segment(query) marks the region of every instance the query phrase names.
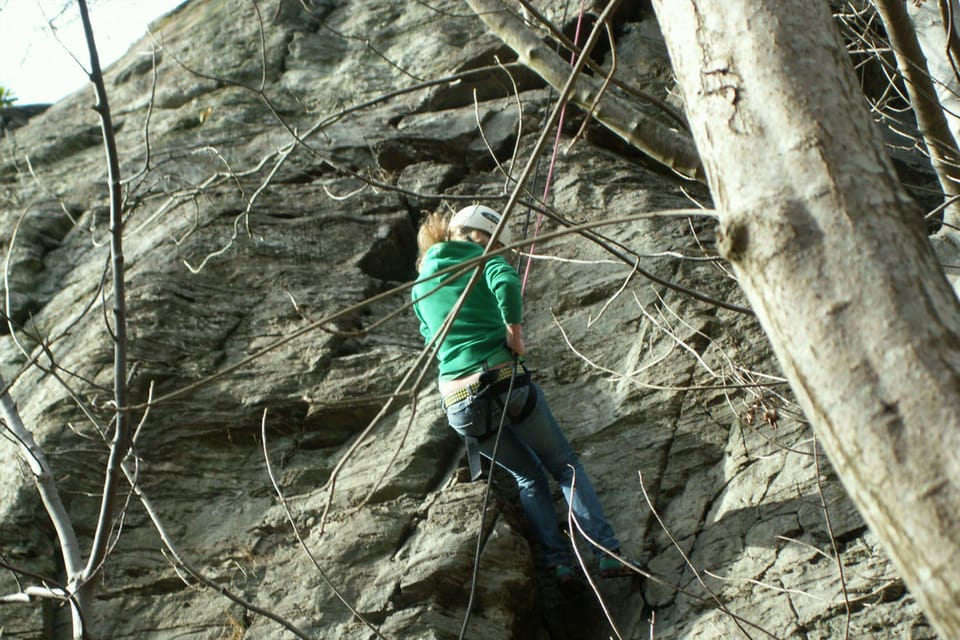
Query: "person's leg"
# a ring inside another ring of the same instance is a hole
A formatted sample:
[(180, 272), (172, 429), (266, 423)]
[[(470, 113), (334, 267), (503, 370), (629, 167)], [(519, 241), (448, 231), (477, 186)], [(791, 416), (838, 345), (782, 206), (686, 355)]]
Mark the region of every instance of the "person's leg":
[[(530, 415), (511, 429), (512, 433), (542, 462), (541, 469), (546, 468), (559, 484), (576, 520), (590, 538), (603, 548), (618, 550), (620, 545), (609, 522), (605, 516), (601, 504), (590, 479), (583, 466), (559, 427), (539, 387), (531, 382), (530, 390), (538, 394), (536, 407)], [(602, 555), (599, 550), (593, 549), (598, 556)]]
[(547, 476), (541, 463), (528, 447), (517, 439), (511, 426), (507, 426), (500, 432), (499, 443), (495, 434), (480, 443), (480, 452), (492, 460), (496, 443), (496, 464), (509, 472), (517, 482), (521, 504), (528, 519), (544, 549), (544, 554), (547, 565), (552, 567), (570, 565), (571, 561), (570, 549), (567, 539), (559, 528), (558, 521)]

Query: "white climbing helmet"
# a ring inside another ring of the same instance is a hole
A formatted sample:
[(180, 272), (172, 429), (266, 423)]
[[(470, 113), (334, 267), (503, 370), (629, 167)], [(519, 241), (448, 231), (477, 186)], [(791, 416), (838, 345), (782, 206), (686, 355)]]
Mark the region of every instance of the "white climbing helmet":
[[(450, 229), (462, 228), (479, 230), (492, 235), (501, 219), (501, 215), (491, 208), (481, 205), (472, 205), (458, 210), (450, 220)], [(512, 238), (509, 227), (504, 226), (499, 236), (499, 241), (505, 245), (510, 244)]]

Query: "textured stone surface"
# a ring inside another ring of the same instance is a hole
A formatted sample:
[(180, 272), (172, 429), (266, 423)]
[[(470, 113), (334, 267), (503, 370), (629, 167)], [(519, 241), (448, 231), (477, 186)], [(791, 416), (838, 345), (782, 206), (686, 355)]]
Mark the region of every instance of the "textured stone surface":
[[(160, 398), (145, 416), (137, 445), (140, 482), (185, 558), (212, 579), (318, 638), (376, 637), (338, 598), (333, 589), (386, 638), (457, 638), (466, 613), (485, 484), (465, 482), (461, 446), (442, 421), (430, 371), (414, 405), (403, 393), (362, 442), (357, 441), (397, 387), (422, 346), (403, 288), (414, 277), (415, 229), (421, 211), (460, 203), (440, 196), (500, 195), (526, 162), (553, 94), (527, 72), (515, 71), (518, 97), (504, 69), (408, 92), (417, 83), (510, 58), (509, 53), (460, 2), (266, 2), (258, 7), (240, 0), (191, 0), (165, 18), (107, 73), (126, 184), (126, 255), (132, 401)], [(508, 479), (496, 474), (468, 638), (558, 639), (767, 637), (808, 639), (850, 637), (933, 639), (934, 635), (822, 458), (819, 480), (811, 432), (796, 413), (761, 332), (750, 316), (713, 306), (662, 284), (665, 280), (733, 304), (744, 304), (731, 277), (713, 259), (713, 228), (703, 218), (654, 217), (600, 228), (613, 252), (578, 235), (539, 245), (525, 295), (529, 361), (585, 464), (628, 554), (647, 560), (652, 579), (600, 582), (597, 594), (564, 595), (549, 581)], [(13, 330), (3, 329), (0, 367), (25, 420), (49, 455), (84, 546), (89, 544), (107, 450), (97, 430), (108, 430), (113, 356), (101, 283), (108, 263), (106, 191), (98, 125), (87, 89), (35, 116), (0, 139), (0, 212)], [(288, 638), (289, 632), (175, 571), (142, 507), (132, 499), (99, 588), (94, 611), (102, 638)], [(709, 203), (704, 190), (660, 173), (595, 130), (567, 149), (582, 116), (570, 113), (550, 192), (557, 212), (577, 222)], [(0, 550), (4, 562), (55, 577), (58, 567), (49, 523), (11, 443), (0, 439)], [(619, 27), (625, 80), (663, 94), (666, 65), (651, 16), (638, 8)], [(3, 605), (0, 629), (13, 638), (67, 637), (67, 617), (50, 606)], [(267, 472), (262, 431), (274, 475), (304, 546), (299, 543)], [(755, 382), (770, 385), (763, 400), (779, 411), (777, 421), (765, 421)], [(567, 27), (573, 16), (557, 1), (544, 10)], [(10, 572), (2, 572), (0, 596), (17, 590)], [(393, 91), (397, 95), (355, 111), (341, 111)], [(528, 213), (521, 207), (513, 224), (519, 236)], [(542, 192), (547, 158), (542, 159), (535, 192)], [(41, 366), (16, 374), (31, 357)]]

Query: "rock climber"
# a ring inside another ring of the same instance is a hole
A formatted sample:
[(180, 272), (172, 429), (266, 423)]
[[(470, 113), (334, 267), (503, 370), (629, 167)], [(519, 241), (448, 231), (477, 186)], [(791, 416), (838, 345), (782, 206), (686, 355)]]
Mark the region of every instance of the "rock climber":
[[(484, 270), (465, 299), (439, 349), (439, 387), (448, 423), (465, 440), (474, 481), (480, 474), (478, 453), (492, 460), (496, 443), (495, 463), (510, 472), (517, 482), (521, 504), (544, 550), (546, 564), (561, 585), (581, 580), (572, 563), (571, 549), (559, 526), (546, 473), (556, 479), (579, 525), (594, 542), (598, 576), (607, 577), (633, 575), (631, 567), (617, 559), (621, 546), (604, 512), (587, 473), (556, 422), (540, 388), (525, 369), (519, 375), (517, 361), (526, 354), (522, 328), (522, 295), (518, 273), (501, 255), (477, 263)], [(437, 272), (481, 257), (501, 217), (498, 212), (481, 204), (460, 209), (450, 218), (437, 211), (426, 216), (418, 232), (418, 279), (413, 289), (414, 311), (420, 322), (420, 331), (428, 343), (438, 333), (468, 284), (473, 268), (463, 274), (434, 276)], [(502, 229), (497, 248), (510, 243), (509, 228)], [(505, 408), (506, 414), (499, 438), (495, 437)]]

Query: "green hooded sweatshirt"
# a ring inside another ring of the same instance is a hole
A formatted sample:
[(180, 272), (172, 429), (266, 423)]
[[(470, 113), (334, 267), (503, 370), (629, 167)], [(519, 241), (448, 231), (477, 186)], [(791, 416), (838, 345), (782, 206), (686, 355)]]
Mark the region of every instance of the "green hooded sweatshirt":
[[(500, 255), (487, 260), (483, 268), (483, 277), (476, 282), (439, 349), (438, 355), (441, 379), (455, 379), (497, 364), (511, 361), (513, 356), (505, 341), (505, 328), (507, 324), (518, 324), (522, 322), (522, 302), (520, 281), (515, 269)], [(483, 255), (484, 246), (468, 241), (448, 241), (435, 244), (429, 248), (423, 259), (419, 277), (412, 290), (415, 312), (420, 322), (420, 331), (428, 343), (440, 329), (471, 278), (473, 270), (454, 278), (447, 274), (433, 278), (436, 272)]]

